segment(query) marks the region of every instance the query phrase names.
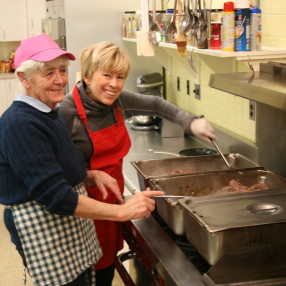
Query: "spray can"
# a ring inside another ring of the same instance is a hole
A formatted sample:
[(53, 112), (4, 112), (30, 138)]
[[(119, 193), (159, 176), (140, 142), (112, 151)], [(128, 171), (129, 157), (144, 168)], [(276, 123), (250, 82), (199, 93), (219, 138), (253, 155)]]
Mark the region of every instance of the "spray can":
[(253, 51), (257, 51), (261, 50), (261, 10), (259, 7), (255, 6), (252, 6), (250, 10), (250, 50)]
[(235, 49), (235, 19), (234, 2), (225, 2), (224, 5), (224, 9), (222, 19), (222, 29), (221, 33), (222, 39), (222, 50), (225, 51), (234, 51)]
[(236, 0), (235, 3), (235, 51), (250, 51), (250, 1), (248, 0)]

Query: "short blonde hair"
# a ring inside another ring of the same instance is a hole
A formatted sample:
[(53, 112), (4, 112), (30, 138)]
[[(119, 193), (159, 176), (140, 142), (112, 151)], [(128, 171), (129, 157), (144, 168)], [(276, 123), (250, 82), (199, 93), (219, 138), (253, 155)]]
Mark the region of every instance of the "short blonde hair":
[(110, 42), (104, 41), (88, 47), (81, 51), (79, 58), (81, 66), (81, 70), (82, 82), (84, 77), (90, 79), (94, 73), (98, 70), (102, 70), (106, 72), (113, 72), (121, 74), (126, 78), (128, 75), (131, 67), (131, 63), (129, 58), (126, 52), (118, 46)]

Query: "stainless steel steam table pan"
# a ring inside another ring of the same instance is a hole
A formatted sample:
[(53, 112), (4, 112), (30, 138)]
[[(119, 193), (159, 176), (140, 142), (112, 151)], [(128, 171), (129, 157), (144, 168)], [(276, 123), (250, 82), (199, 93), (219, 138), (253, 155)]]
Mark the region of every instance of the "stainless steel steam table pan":
[(286, 237), (286, 189), (282, 190), (276, 190), (237, 194), (232, 196), (226, 195), (214, 197), (207, 197), (199, 199), (183, 198), (178, 201), (184, 209), (186, 232), (187, 239), (211, 265), (215, 264), (225, 254), (248, 248), (263, 248), (276, 247), (285, 245)]
[[(164, 191), (167, 195), (178, 195), (189, 196), (195, 198), (208, 197), (212, 198), (218, 196), (223, 195), (223, 189), (229, 196), (233, 196), (236, 194), (228, 192), (228, 187), (231, 181), (234, 180), (248, 187), (258, 184), (264, 184), (269, 188), (269, 192), (274, 189), (281, 189), (286, 188), (286, 179), (274, 173), (260, 169), (249, 169), (247, 170), (214, 172), (173, 177), (153, 179), (150, 180), (150, 184), (153, 189)], [(185, 225), (184, 209), (178, 202), (179, 199), (173, 198), (156, 198), (156, 208), (159, 215), (172, 230), (176, 235), (184, 235), (186, 230)], [(259, 191), (251, 191), (254, 192), (261, 192)]]
[[(140, 188), (143, 192), (149, 185), (149, 180), (155, 178), (170, 177), (183, 175), (217, 171), (229, 170), (225, 163), (220, 155), (205, 155), (203, 156), (182, 157), (178, 158), (170, 158), (154, 160), (150, 160), (132, 161), (131, 163), (137, 171)], [(231, 168), (237, 170), (241, 169), (256, 168), (262, 168), (255, 163), (249, 160), (240, 154), (238, 153), (225, 154), (226, 158), (230, 164)]]

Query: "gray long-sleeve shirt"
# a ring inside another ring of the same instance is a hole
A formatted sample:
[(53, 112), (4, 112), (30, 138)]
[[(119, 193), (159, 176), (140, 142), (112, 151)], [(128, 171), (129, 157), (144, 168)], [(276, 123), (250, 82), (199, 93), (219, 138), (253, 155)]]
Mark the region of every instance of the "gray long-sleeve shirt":
[[(122, 113), (124, 119), (139, 115), (156, 116), (161, 117), (178, 124), (182, 126), (186, 133), (190, 134), (190, 123), (196, 116), (180, 109), (173, 104), (157, 96), (141, 94), (123, 90), (119, 98), (115, 101), (118, 105)], [(71, 93), (66, 95), (64, 100), (60, 105), (60, 110), (65, 119), (67, 125), (71, 133), (74, 142), (77, 148), (81, 151), (84, 156), (86, 164), (86, 167), (89, 167), (89, 162), (93, 152), (93, 148), (85, 127), (79, 118), (72, 95)], [(97, 131), (108, 127), (117, 122), (116, 121), (114, 107), (114, 105), (108, 106), (93, 101), (87, 96), (82, 84), (81, 82), (77, 85), (87, 116), (88, 126), (91, 131)]]

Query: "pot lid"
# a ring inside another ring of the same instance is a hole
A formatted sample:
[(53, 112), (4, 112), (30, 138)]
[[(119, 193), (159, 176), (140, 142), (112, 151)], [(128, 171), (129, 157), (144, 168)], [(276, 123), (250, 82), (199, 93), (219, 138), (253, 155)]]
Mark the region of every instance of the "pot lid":
[(217, 232), (227, 229), (269, 224), (282, 222), (286, 222), (286, 189), (281, 190), (270, 190), (227, 195), (223, 195), (215, 197), (191, 198), (184, 198), (177, 201), (186, 208), (190, 214), (197, 220), (210, 232)]

